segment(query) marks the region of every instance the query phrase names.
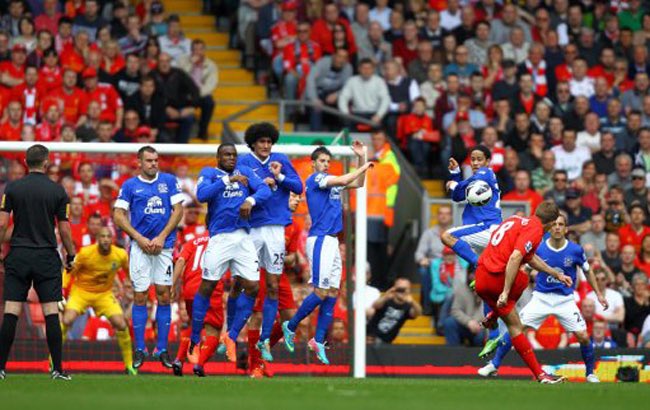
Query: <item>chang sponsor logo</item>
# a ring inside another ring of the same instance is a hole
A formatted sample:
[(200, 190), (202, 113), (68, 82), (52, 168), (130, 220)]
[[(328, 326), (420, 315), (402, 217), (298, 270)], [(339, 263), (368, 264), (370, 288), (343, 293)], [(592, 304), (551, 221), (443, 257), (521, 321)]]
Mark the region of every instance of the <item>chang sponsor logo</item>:
[(166, 209), (164, 208), (162, 199), (158, 196), (154, 196), (149, 199), (145, 208), (144, 213), (147, 215), (157, 214), (164, 215), (166, 214)]

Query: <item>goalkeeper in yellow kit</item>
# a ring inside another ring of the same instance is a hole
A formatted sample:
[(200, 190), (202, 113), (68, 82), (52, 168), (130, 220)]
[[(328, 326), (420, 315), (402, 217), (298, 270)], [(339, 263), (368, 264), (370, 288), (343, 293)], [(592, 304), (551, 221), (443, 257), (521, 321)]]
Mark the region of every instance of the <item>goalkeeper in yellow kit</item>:
[(124, 316), (121, 306), (112, 291), (117, 271), (121, 268), (128, 272), (128, 257), (125, 250), (113, 245), (113, 236), (110, 228), (104, 227), (98, 232), (96, 244), (83, 247), (76, 256), (73, 269), (65, 274), (63, 280), (63, 285), (65, 289), (70, 282), (74, 278), (63, 314), (62, 327), (64, 338), (68, 327), (72, 325), (76, 318), (85, 312), (87, 308), (92, 307), (98, 316), (105, 316), (116, 330), (117, 340), (121, 351), (127, 374), (132, 375), (137, 374), (137, 370), (133, 368), (131, 339), (127, 321)]

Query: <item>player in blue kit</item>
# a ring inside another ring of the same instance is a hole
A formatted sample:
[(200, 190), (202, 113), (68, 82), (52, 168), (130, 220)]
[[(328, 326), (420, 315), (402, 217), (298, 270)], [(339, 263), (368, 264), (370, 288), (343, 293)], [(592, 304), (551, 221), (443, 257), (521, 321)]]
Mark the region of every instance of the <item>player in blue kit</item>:
[(466, 180), (462, 180), (461, 170), (455, 158), (449, 158), (449, 168), (452, 180), (447, 183), (447, 189), (451, 192), (453, 201), (458, 202), (466, 201), (465, 190), (470, 183), (477, 180), (485, 181), (492, 190), (492, 199), (485, 206), (465, 206), (462, 217), (463, 225), (448, 230), (441, 235), (442, 242), (469, 263), (471, 268), (475, 268), (478, 262), (477, 253), (481, 252), (487, 245), (491, 232), (502, 222), (502, 213), (500, 205), (500, 191), (495, 173), (489, 167), (491, 153), (489, 149), (479, 144), (470, 151), (470, 162), (473, 175)]
[(271, 190), (255, 173), (252, 169), (237, 164), (237, 149), (232, 143), (220, 144), (217, 153), (218, 168), (207, 167), (202, 170), (197, 183), (197, 200), (208, 203), (208, 210), (206, 221), (210, 236), (203, 258), (203, 271), (201, 284), (193, 302), (192, 329), (188, 357), (198, 355), (198, 346), (206, 314), (210, 304), (210, 298), (218, 282), (229, 268), (243, 289), (234, 302), (234, 317), (230, 318), (228, 332), (225, 336), (234, 343), (239, 333), (250, 317), (259, 287), (259, 267), (257, 254), (252, 240), (249, 234), (251, 213), (254, 207), (261, 206), (272, 197)]
[(340, 195), (344, 189), (354, 189), (364, 185), (366, 171), (373, 166), (372, 162), (365, 163), (364, 145), (356, 140), (351, 148), (358, 157), (357, 170), (341, 176), (333, 176), (328, 174), (330, 160), (332, 156), (326, 147), (318, 147), (311, 155), (314, 172), (306, 181), (306, 198), (312, 223), (307, 239), (306, 250), (311, 272), (310, 282), (315, 289), (303, 302), (291, 320), (283, 322), (282, 327), (286, 347), (290, 352), (294, 351), (294, 340), (296, 328), (302, 320), (318, 307), (320, 307), (315, 337), (308, 342), (308, 346), (322, 363), (329, 364), (325, 351), (324, 343), (326, 334), (332, 319), (340, 284), (342, 266), (337, 235), (343, 230), (343, 209)]
[(289, 208), (289, 196), (291, 192), (298, 195), (302, 194), (303, 188), (302, 181), (285, 154), (271, 152), (272, 146), (279, 140), (279, 132), (275, 126), (266, 122), (251, 125), (245, 132), (245, 142), (253, 152), (242, 156), (238, 162), (241, 166), (246, 166), (250, 168), (268, 185), (272, 192), (271, 199), (254, 208), (251, 215), (250, 224), (252, 228), (250, 234), (258, 254), (261, 269), (265, 271), (266, 295), (263, 306), (261, 334), (257, 346), (263, 359), (267, 361), (273, 360), (269, 341), (278, 310), (278, 294), (279, 280), (284, 268), (285, 250), (285, 226), (292, 224), (292, 214)]
[[(573, 294), (575, 285), (577, 281), (577, 269), (580, 268), (585, 275), (589, 283), (596, 293), (600, 304), (607, 310), (608, 304), (603, 294), (598, 290), (595, 277), (590, 267), (582, 247), (575, 243), (566, 239), (567, 229), (567, 220), (565, 215), (561, 214), (557, 219), (550, 232), (550, 237), (541, 243), (537, 250), (536, 254), (550, 266), (559, 271), (571, 277), (573, 285), (569, 287), (557, 280), (546, 272), (538, 272), (535, 282), (535, 287), (532, 298), (519, 314), (524, 326), (537, 330), (549, 315), (554, 315), (566, 330), (574, 333), (580, 344), (581, 353), (586, 367), (586, 381), (595, 383), (600, 382), (594, 372), (595, 357), (592, 344), (587, 329), (586, 324), (577, 305)], [(477, 372), (482, 376), (495, 376), (502, 361), (512, 347), (510, 336), (506, 334), (493, 359)]]
[(135, 297), (132, 313), (133, 331), (136, 343), (133, 365), (136, 369), (140, 367), (148, 354), (145, 342), (145, 331), (148, 315), (146, 303), (149, 289), (152, 283), (155, 285), (158, 304), (156, 311), (157, 335), (157, 344), (154, 354), (166, 368), (172, 368), (172, 362), (167, 351), (168, 337), (171, 321), (170, 293), (172, 282), (172, 252), (176, 238), (175, 231), (183, 215), (182, 203), (184, 196), (175, 176), (158, 171), (158, 153), (152, 146), (144, 146), (138, 152), (140, 175), (129, 179), (122, 186), (114, 206), (114, 223), (132, 239), (130, 250), (130, 277), (134, 287)]
[[(478, 145), (470, 150), (470, 162), (473, 175), (467, 179), (463, 181), (459, 164), (454, 158), (450, 158), (448, 167), (452, 180), (447, 183), (447, 189), (451, 192), (453, 201), (461, 202), (466, 200), (465, 195), (467, 186), (472, 182), (478, 180), (485, 181), (490, 187), (492, 191), (492, 198), (486, 205), (478, 207), (476, 206), (466, 205), (462, 216), (463, 225), (449, 229), (441, 235), (441, 239), (444, 244), (454, 250), (454, 252), (470, 264), (469, 269), (474, 270), (478, 262), (478, 254), (487, 246), (491, 233), (502, 222), (502, 213), (500, 205), (500, 191), (496, 176), (490, 167), (491, 151), (483, 145)], [(501, 323), (501, 332), (497, 329), (491, 330), (489, 339), (479, 356), (487, 355), (496, 349), (503, 333), (505, 332), (505, 325)], [(490, 310), (484, 304), (486, 316)]]

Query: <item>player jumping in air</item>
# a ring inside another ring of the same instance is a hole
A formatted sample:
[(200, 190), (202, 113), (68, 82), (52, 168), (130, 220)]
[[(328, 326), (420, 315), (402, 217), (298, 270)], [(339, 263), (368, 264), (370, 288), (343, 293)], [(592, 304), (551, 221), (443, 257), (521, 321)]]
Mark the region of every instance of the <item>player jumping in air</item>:
[(74, 278), (62, 317), (62, 332), (64, 340), (69, 326), (90, 307), (94, 310), (97, 315), (106, 317), (116, 331), (117, 339), (127, 374), (136, 376), (137, 370), (133, 367), (132, 346), (128, 326), (121, 307), (113, 293), (113, 286), (116, 280), (116, 273), (120, 269), (128, 272), (128, 257), (125, 250), (113, 245), (113, 233), (108, 227), (102, 227), (99, 231), (96, 244), (83, 247), (76, 256), (73, 269), (63, 276), (63, 287), (66, 288), (70, 281)]
[[(478, 256), (487, 245), (491, 234), (502, 221), (502, 213), (500, 205), (500, 191), (495, 173), (489, 167), (491, 152), (488, 148), (482, 145), (478, 145), (470, 151), (470, 162), (473, 175), (467, 179), (463, 181), (459, 165), (454, 158), (450, 158), (448, 167), (452, 180), (447, 183), (447, 189), (451, 192), (453, 201), (458, 202), (464, 201), (467, 186), (473, 181), (481, 180), (487, 183), (492, 191), (492, 199), (485, 205), (480, 207), (467, 205), (463, 211), (462, 220), (463, 225), (449, 229), (441, 235), (441, 239), (445, 245), (453, 249), (455, 253), (469, 263), (469, 270), (474, 270), (478, 262)], [(501, 339), (498, 328), (490, 332), (490, 336), (480, 356), (487, 355), (497, 348)], [(486, 315), (489, 311), (485, 306)]]
[(480, 257), (476, 272), (476, 292), (488, 305), (492, 311), (486, 317), (483, 323), (486, 328), (495, 327), (497, 317), (501, 318), (507, 326), (515, 349), (540, 383), (552, 384), (562, 382), (565, 378), (546, 374), (539, 364), (531, 346), (523, 331), (523, 327), (514, 305), (528, 285), (528, 275), (519, 269), (526, 262), (534, 269), (548, 273), (559, 282), (571, 287), (573, 282), (570, 277), (556, 271), (535, 254), (545, 232), (551, 229), (559, 214), (557, 206), (550, 202), (544, 202), (538, 206), (534, 216), (527, 218), (513, 216), (507, 219), (494, 231), (486, 248)]
[[(209, 241), (209, 237), (206, 233), (184, 244), (175, 262), (173, 280), (172, 295), (176, 296), (175, 291), (178, 287), (178, 281), (182, 281), (182, 292), (179, 296), (184, 300), (186, 310), (191, 323), (193, 307), (193, 299), (199, 288), (204, 264), (204, 253)], [(199, 352), (198, 362), (194, 364), (193, 373), (200, 377), (204, 377), (205, 373), (203, 367), (213, 354), (217, 348), (223, 323), (223, 284), (220, 280), (211, 296), (208, 310), (204, 321), (206, 337)], [(175, 376), (183, 376), (183, 363), (187, 357), (190, 340), (191, 328), (183, 330), (176, 358), (173, 363), (173, 370)]]
[[(211, 236), (204, 254), (202, 280), (193, 302), (192, 329), (190, 340), (189, 355), (194, 356), (199, 353), (195, 347), (199, 344), (206, 314), (210, 305), (210, 298), (219, 281), (228, 269), (239, 280), (243, 290), (235, 301), (234, 317), (229, 322), (228, 333), (224, 336), (234, 343), (251, 314), (259, 288), (259, 267), (256, 249), (249, 234), (250, 226), (249, 221), (253, 207), (260, 206), (272, 196), (271, 190), (255, 173), (252, 169), (237, 164), (237, 149), (232, 143), (220, 144), (217, 152), (218, 168), (208, 167), (201, 171), (197, 184), (197, 199), (208, 204), (206, 223)], [(229, 357), (230, 362), (235, 358)]]
[[(524, 326), (537, 330), (549, 315), (555, 315), (567, 331), (574, 332), (580, 344), (582, 356), (586, 366), (586, 381), (591, 382), (600, 382), (594, 372), (594, 366), (595, 358), (592, 344), (588, 334), (586, 324), (576, 304), (573, 294), (577, 276), (577, 268), (580, 267), (585, 274), (589, 283), (595, 291), (599, 301), (604, 308), (608, 307), (606, 299), (598, 289), (595, 278), (581, 246), (565, 238), (567, 231), (567, 221), (565, 215), (560, 215), (552, 226), (550, 238), (542, 242), (536, 253), (545, 262), (556, 271), (562, 271), (572, 279), (574, 285), (569, 287), (544, 271), (540, 271), (536, 278), (535, 288), (532, 298), (519, 315)], [(506, 334), (492, 361), (478, 371), (480, 376), (495, 376), (502, 361), (510, 350), (512, 346), (510, 335)]]
[(171, 368), (172, 364), (167, 348), (171, 319), (170, 294), (172, 282), (172, 252), (177, 235), (175, 231), (183, 215), (182, 203), (184, 196), (175, 176), (158, 171), (158, 153), (152, 146), (143, 146), (138, 152), (140, 175), (129, 179), (123, 185), (114, 206), (114, 223), (132, 238), (130, 253), (130, 276), (136, 294), (132, 313), (133, 331), (136, 340), (133, 367), (137, 369), (142, 365), (148, 353), (145, 343), (145, 332), (148, 316), (146, 303), (149, 289), (153, 281), (155, 286), (158, 305), (156, 310), (157, 342), (153, 357), (158, 357), (164, 367)]
[(356, 140), (351, 148), (358, 157), (358, 165), (356, 170), (345, 175), (336, 177), (328, 174), (330, 160), (332, 156), (326, 147), (318, 147), (311, 155), (315, 172), (306, 180), (306, 197), (312, 223), (307, 240), (306, 248), (311, 272), (310, 282), (315, 290), (303, 301), (296, 314), (290, 321), (285, 321), (282, 325), (286, 347), (290, 352), (294, 351), (294, 337), (298, 324), (314, 310), (320, 306), (315, 337), (308, 341), (308, 345), (322, 363), (329, 364), (324, 345), (326, 333), (332, 320), (341, 279), (342, 267), (337, 235), (343, 230), (343, 209), (340, 195), (344, 189), (354, 189), (364, 185), (366, 171), (373, 166), (372, 162), (366, 163), (364, 145)]
[(303, 186), (299, 176), (294, 169), (288, 157), (284, 154), (271, 152), (272, 147), (279, 139), (278, 130), (271, 123), (260, 123), (250, 126), (245, 133), (245, 140), (252, 153), (244, 155), (239, 159), (239, 165), (251, 168), (271, 189), (272, 195), (269, 200), (253, 209), (250, 220), (251, 229), (250, 234), (258, 254), (262, 274), (265, 275), (266, 294), (263, 304), (262, 327), (256, 348), (260, 351), (263, 360), (271, 362), (273, 358), (271, 353), (270, 338), (278, 310), (279, 283), (284, 268), (285, 250), (285, 227), (292, 223), (291, 212), (288, 205), (290, 193), (302, 194)]

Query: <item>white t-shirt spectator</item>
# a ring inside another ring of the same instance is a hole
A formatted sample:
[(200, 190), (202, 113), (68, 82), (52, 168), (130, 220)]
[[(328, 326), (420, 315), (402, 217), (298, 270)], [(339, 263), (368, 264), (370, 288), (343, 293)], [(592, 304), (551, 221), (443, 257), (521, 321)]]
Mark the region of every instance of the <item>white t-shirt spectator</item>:
[(586, 297), (594, 301), (595, 305), (595, 313), (607, 319), (608, 319), (615, 310), (620, 307), (624, 305), (624, 300), (622, 296), (618, 291), (608, 288), (607, 288), (605, 293), (605, 297), (609, 305), (608, 309), (606, 312), (599, 302), (595, 292), (591, 291)]
[(577, 133), (577, 137), (576, 144), (579, 147), (584, 147), (588, 148), (591, 152), (595, 152), (601, 150), (601, 134), (599, 131), (594, 134), (590, 134), (586, 131), (582, 131)]
[(461, 19), (461, 11), (459, 8), (455, 14), (451, 14), (448, 10), (444, 9), (440, 14), (440, 26), (444, 29), (448, 31), (452, 31), (454, 29), (458, 27), (462, 24)]
[(581, 80), (577, 80), (573, 77), (569, 82), (571, 96), (576, 97), (583, 96), (589, 99), (595, 93), (594, 84), (594, 78), (586, 77)]
[(375, 7), (369, 11), (368, 19), (372, 22), (377, 21), (381, 26), (384, 31), (390, 29), (390, 16), (392, 12), (392, 8), (386, 7), (382, 10), (379, 10)]
[(551, 149), (555, 155), (556, 160), (554, 164), (556, 169), (566, 170), (569, 180), (574, 180), (581, 176), (582, 170), (582, 165), (587, 161), (591, 159), (591, 153), (589, 149), (585, 147), (581, 147), (577, 146), (572, 152), (567, 152), (561, 144)]

